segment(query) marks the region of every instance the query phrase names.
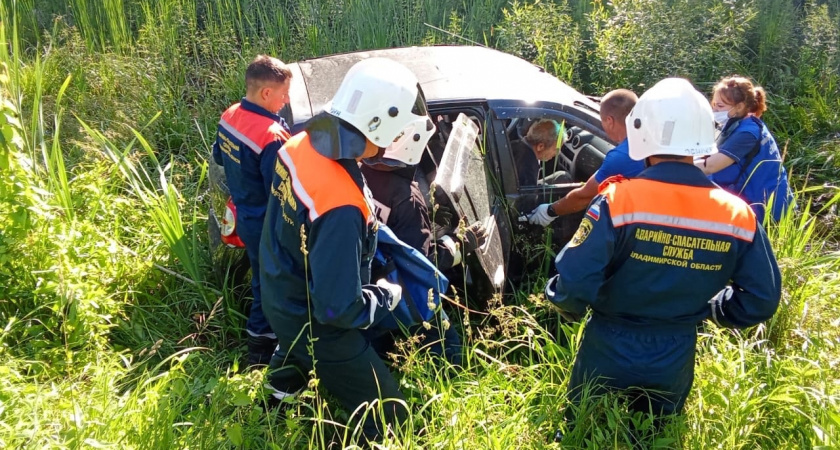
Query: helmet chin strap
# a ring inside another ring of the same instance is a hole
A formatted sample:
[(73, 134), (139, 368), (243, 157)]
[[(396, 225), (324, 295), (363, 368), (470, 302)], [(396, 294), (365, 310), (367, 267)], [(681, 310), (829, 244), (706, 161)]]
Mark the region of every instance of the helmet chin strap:
[(371, 157), (362, 159), (362, 162), (366, 165), (373, 167), (378, 166), (382, 169), (397, 169), (406, 167), (407, 163), (390, 158), (385, 158), (384, 155), (387, 148), (379, 147), (376, 155)]
[(363, 163), (369, 166), (378, 166), (392, 169), (396, 169), (405, 167), (408, 165), (403, 162), (388, 158), (383, 158), (384, 149), (380, 149), (380, 153), (374, 157), (362, 159)]

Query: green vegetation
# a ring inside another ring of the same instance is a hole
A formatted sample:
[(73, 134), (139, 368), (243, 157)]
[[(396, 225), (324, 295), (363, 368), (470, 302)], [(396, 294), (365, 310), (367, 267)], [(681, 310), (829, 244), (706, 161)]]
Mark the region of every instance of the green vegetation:
[[(205, 163), (219, 113), (244, 92), (243, 69), (256, 53), (270, 53), (288, 61), (335, 52), (406, 45), (479, 42), (531, 59), (584, 92), (596, 94), (620, 86), (641, 92), (664, 75), (686, 76), (705, 89), (723, 75), (738, 73), (754, 77), (769, 92), (768, 122), (786, 153), (799, 193), (799, 211), (770, 232), (783, 270), (785, 292), (780, 312), (767, 324), (741, 333), (709, 327), (700, 337), (696, 381), (683, 418), (658, 435), (644, 437), (644, 448), (837, 448), (840, 444), (840, 292), (836, 189), (822, 185), (840, 176), (840, 54), (840, 3), (836, 0), (566, 0), (510, 3), (502, 0), (419, 0), (415, 1), (325, 0), (260, 1), (242, 0), (0, 0), (0, 333), (0, 448), (321, 448), (336, 432), (343, 446), (353, 444), (359, 432), (333, 426), (348, 416), (313, 388), (284, 415), (263, 410), (262, 372), (241, 372), (243, 309), (230, 284), (216, 281), (209, 267), (206, 237)], [(396, 362), (413, 414), (409, 428), (386, 443), (394, 448), (544, 448), (562, 421), (566, 383), (582, 328), (561, 323), (540, 296), (546, 273), (536, 274), (516, 294), (493, 300), (488, 313), (465, 312), (460, 319), (468, 344), (467, 369), (453, 373), (405, 343)], [(579, 448), (628, 448), (629, 426), (650, 431), (651, 418), (626, 414), (617, 396), (583, 403), (580, 421), (564, 444)], [(538, 260), (549, 261), (550, 249), (534, 245)]]

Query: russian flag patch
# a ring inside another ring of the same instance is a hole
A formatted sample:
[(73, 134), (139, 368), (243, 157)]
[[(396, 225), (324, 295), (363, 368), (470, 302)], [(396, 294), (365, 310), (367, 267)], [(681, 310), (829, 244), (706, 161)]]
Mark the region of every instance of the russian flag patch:
[(598, 221), (600, 216), (600, 208), (599, 204), (595, 203), (590, 206), (586, 213), (587, 216), (591, 217), (594, 221)]

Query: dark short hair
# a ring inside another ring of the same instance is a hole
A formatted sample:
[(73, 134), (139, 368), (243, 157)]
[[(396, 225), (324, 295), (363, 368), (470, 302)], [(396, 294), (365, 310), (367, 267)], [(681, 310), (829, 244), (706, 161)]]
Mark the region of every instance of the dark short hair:
[(260, 54), (248, 66), (245, 74), (246, 88), (250, 91), (254, 89), (258, 89), (263, 83), (282, 83), (292, 77), (291, 71), (283, 62), (276, 58)]

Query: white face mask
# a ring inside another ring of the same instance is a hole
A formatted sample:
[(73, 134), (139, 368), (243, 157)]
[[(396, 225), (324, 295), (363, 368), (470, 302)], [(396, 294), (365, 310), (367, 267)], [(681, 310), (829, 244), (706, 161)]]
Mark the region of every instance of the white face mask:
[(713, 112), (715, 122), (722, 125), (726, 123), (728, 121), (729, 117), (729, 111), (717, 111)]

